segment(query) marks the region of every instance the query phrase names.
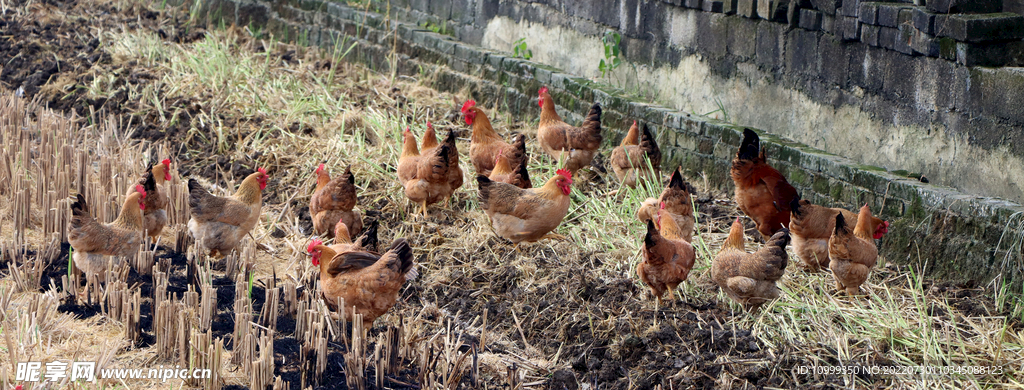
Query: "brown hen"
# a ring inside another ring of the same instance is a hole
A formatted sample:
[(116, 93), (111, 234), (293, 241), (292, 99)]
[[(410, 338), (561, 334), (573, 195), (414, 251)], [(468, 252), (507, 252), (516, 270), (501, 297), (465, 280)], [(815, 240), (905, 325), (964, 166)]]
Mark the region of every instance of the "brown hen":
[(648, 221), (659, 215), (659, 204), (665, 204), (664, 212), (672, 218), (682, 233), (682, 237), (686, 242), (691, 242), (695, 223), (691, 195), (688, 189), (689, 186), (683, 178), (681, 173), (678, 169), (673, 172), (668, 186), (664, 189), (659, 198), (648, 198), (641, 205), (637, 212), (637, 218), (642, 222)]
[(351, 171), (351, 166), (347, 167), (344, 173), (332, 179), (324, 164), (320, 164), (315, 171), (317, 183), (316, 187), (310, 199), (309, 211), (311, 216), (315, 233), (331, 237), (334, 232), (330, 229), (342, 220), (351, 234), (358, 234), (362, 228), (361, 213), (354, 209), (357, 202), (355, 178)]
[[(137, 182), (147, 188), (154, 188), (150, 191), (148, 191), (144, 201), (146, 207), (143, 214), (145, 228), (151, 241), (155, 242), (160, 235), (168, 220), (166, 208), (169, 203), (168, 186), (172, 179), (170, 172), (170, 159), (165, 159), (160, 162), (149, 166), (145, 175)], [(127, 193), (130, 194), (136, 191), (135, 186), (132, 186)], [(145, 183), (151, 180), (155, 183), (151, 186)]]
[(783, 276), (788, 263), (788, 257), (785, 247), (790, 242), (789, 229), (782, 229), (769, 238), (765, 246), (752, 253), (746, 253), (744, 246), (743, 226), (737, 218), (731, 226), (729, 235), (719, 254), (713, 260), (711, 274), (714, 281), (728, 296), (749, 311), (756, 309), (766, 302), (779, 297), (779, 291), (775, 283)]
[(616, 176), (622, 184), (632, 188), (636, 187), (638, 180), (647, 180), (651, 182), (656, 182), (660, 176), (661, 152), (647, 124), (643, 124), (643, 132), (638, 131), (637, 122), (635, 121), (619, 146), (613, 149), (609, 162)]
[(828, 253), (830, 260), (830, 268), (834, 277), (838, 290), (845, 291), (851, 295), (859, 295), (861, 285), (866, 281), (871, 270), (877, 262), (878, 252), (871, 228), (873, 218), (867, 203), (860, 210), (856, 225), (851, 233), (850, 226), (842, 213), (836, 214), (833, 234), (828, 243)]
[(647, 220), (647, 229), (642, 250), (643, 260), (638, 264), (637, 271), (639, 277), (646, 285), (650, 287), (660, 307), (664, 293), (668, 291), (673, 301), (675, 288), (682, 282), (686, 280), (695, 260), (695, 251), (691, 244), (683, 239), (680, 227), (676, 225), (674, 219), (668, 216), (662, 207), (659, 217), (660, 226), (656, 228), (655, 221)]
[(330, 247), (324, 246), (320, 240), (315, 240), (308, 246), (307, 251), (312, 257), (312, 265), (319, 267), (322, 294), (327, 304), (333, 308), (337, 307), (339, 301), (343, 300), (345, 317), (350, 322), (356, 314), (362, 314), (364, 329), (369, 329), (375, 319), (386, 313), (396, 302), (403, 283), (416, 277), (415, 265), (412, 250), (405, 238), (399, 238), (394, 241), (388, 251), (382, 255), (356, 248), (338, 253)]
[[(791, 220), (789, 226), (793, 239), (793, 249), (800, 258), (805, 269), (811, 272), (829, 268), (828, 243), (834, 231), (836, 216), (841, 213), (848, 224), (857, 225), (858, 215), (850, 211), (839, 208), (830, 208), (812, 204), (806, 200), (794, 200), (791, 204)], [(874, 232), (873, 238), (879, 239), (886, 234), (889, 223), (872, 215), (868, 230)]]
[(532, 183), (530, 179), (525, 159), (521, 159), (520, 165), (514, 168), (509, 165), (508, 159), (504, 158), (503, 152), (499, 152), (494, 168), (488, 177), (493, 181), (511, 184), (524, 189), (532, 188)]
[(509, 166), (515, 167), (521, 164), (526, 164), (526, 158), (525, 138), (522, 134), (518, 134), (511, 145), (505, 142), (495, 131), (485, 113), (477, 107), (475, 100), (469, 100), (464, 103), (461, 111), (465, 118), (466, 124), (472, 126), (471, 144), (469, 150), (470, 161), (473, 165), (478, 175), (489, 176), (494, 168), (497, 155), (502, 152), (509, 161)]
[(144, 222), (143, 213), (147, 191), (142, 185), (136, 185), (135, 191), (127, 195), (116, 221), (103, 225), (89, 214), (89, 208), (83, 195), (77, 194), (75, 202), (71, 205), (72, 217), (69, 225), (68, 240), (73, 250), (73, 260), (76, 268), (82, 272), (89, 278), (97, 277), (100, 282), (104, 280), (108, 262), (107, 256), (115, 256), (113, 264), (120, 264), (120, 257), (131, 257), (137, 254), (143, 241)]
[(479, 204), (491, 220), (493, 228), (498, 235), (510, 240), (515, 244), (523, 241), (532, 242), (545, 238), (561, 238), (556, 234), (550, 234), (562, 221), (569, 209), (571, 188), (571, 173), (564, 169), (560, 170), (540, 188), (523, 189), (510, 184), (493, 181), (482, 175), (477, 176), (479, 188)]
[(188, 182), (191, 217), (188, 223), (189, 230), (197, 242), (201, 242), (204, 248), (210, 251), (210, 256), (217, 258), (224, 256), (237, 247), (243, 237), (249, 233), (259, 221), (262, 204), (262, 192), (265, 188), (269, 177), (264, 168), (259, 168), (256, 173), (251, 174), (242, 181), (237, 190), (232, 196), (222, 197), (212, 195), (193, 178)]
[(740, 209), (754, 221), (763, 237), (768, 237), (788, 226), (790, 219), (790, 203), (799, 197), (798, 193), (778, 171), (766, 163), (765, 150), (760, 144), (758, 135), (750, 129), (744, 129), (744, 138), (736, 156), (733, 160), (730, 174), (735, 185), (735, 199)]
[(598, 103), (593, 104), (580, 127), (575, 127), (565, 123), (555, 110), (555, 106), (546, 86), (539, 90), (539, 104), (542, 108), (537, 135), (539, 144), (545, 152), (557, 161), (566, 158), (564, 165), (569, 172), (573, 173), (590, 164), (602, 141), (601, 126), (600, 122), (602, 110)]

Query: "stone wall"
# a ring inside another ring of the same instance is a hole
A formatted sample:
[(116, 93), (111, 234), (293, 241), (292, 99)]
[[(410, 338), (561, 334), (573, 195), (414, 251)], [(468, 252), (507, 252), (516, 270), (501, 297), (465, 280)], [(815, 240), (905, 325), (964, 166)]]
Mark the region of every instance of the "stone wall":
[[(970, 193), (1024, 201), (1024, 70), (1003, 67), (1024, 65), (1024, 15), (997, 12), (1014, 8), (1012, 1), (1003, 6), (999, 0), (929, 0), (922, 7), (905, 2), (871, 2), (856, 0), (610, 0), (593, 2), (570, 0), (374, 0), (374, 6), (396, 19), (450, 32), (457, 40), (495, 50), (510, 51), (513, 43), (523, 37), (535, 60), (583, 77), (602, 78), (598, 66), (604, 54), (601, 36), (607, 31), (620, 32), (625, 63), (607, 79), (609, 83), (651, 97), (667, 107), (699, 114), (714, 112), (733, 123), (758, 128), (844, 157), (890, 170), (922, 173), (934, 182)], [(944, 14), (940, 10), (992, 12), (985, 14)]]
[[(729, 163), (741, 141), (741, 127), (657, 105), (629, 100), (621, 92), (552, 67), (472, 45), (416, 25), (389, 20), (385, 15), (353, 9), (343, 4), (318, 0), (211, 0), (204, 3), (201, 11), (215, 21), (260, 27), (276, 37), (331, 49), (344, 46), (340, 42), (357, 43), (346, 59), (360, 62), (380, 71), (394, 71), (432, 81), (433, 88), (470, 95), (485, 107), (500, 106), (529, 118), (539, 116), (535, 95), (541, 85), (549, 85), (559, 110), (568, 121), (578, 121), (592, 102), (600, 102), (604, 108), (603, 124), (609, 129), (606, 139), (608, 150), (622, 138), (621, 129), (634, 118), (655, 125), (665, 159), (663, 166), (682, 166), (690, 177), (705, 172), (712, 186), (730, 192)], [(1001, 275), (1019, 286), (1022, 279), (1022, 258), (1020, 237), (1023, 206), (1003, 200), (966, 195), (949, 188), (930, 185), (762, 132), (771, 163), (783, 172), (802, 195), (816, 203), (852, 207), (866, 202), (892, 223), (889, 234), (882, 242), (881, 252), (891, 261), (927, 266), (928, 275), (948, 280), (986, 282)]]

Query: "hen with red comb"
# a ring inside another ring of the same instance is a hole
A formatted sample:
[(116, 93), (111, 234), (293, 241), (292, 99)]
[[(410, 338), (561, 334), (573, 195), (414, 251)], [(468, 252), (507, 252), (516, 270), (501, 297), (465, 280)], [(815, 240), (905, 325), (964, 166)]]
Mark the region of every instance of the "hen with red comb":
[(580, 127), (575, 127), (565, 123), (556, 111), (547, 87), (542, 87), (538, 92), (541, 112), (537, 135), (539, 144), (547, 154), (558, 161), (564, 161), (565, 167), (573, 173), (590, 164), (597, 152), (602, 141), (601, 116), (602, 111), (600, 105), (596, 103), (591, 107)]
[[(692, 199), (690, 185), (684, 180), (681, 172), (677, 169), (672, 174), (669, 183), (658, 198), (648, 198), (641, 205), (637, 211), (637, 217), (642, 223), (657, 217), (660, 212), (671, 217), (679, 227), (682, 232), (684, 241), (691, 242), (695, 223), (693, 215)], [(664, 210), (660, 211), (660, 204), (664, 204)]]
[(477, 177), (479, 189), (479, 203), (490, 219), (495, 232), (500, 236), (510, 240), (515, 244), (525, 241), (532, 242), (545, 238), (565, 238), (560, 235), (551, 233), (559, 226), (567, 213), (571, 202), (571, 173), (567, 170), (561, 169), (540, 188), (523, 189), (507, 183), (496, 182), (483, 175)]
[(188, 181), (191, 216), (188, 225), (190, 233), (203, 248), (209, 250), (210, 255), (215, 258), (223, 257), (236, 248), (240, 242), (255, 226), (259, 222), (262, 205), (262, 191), (266, 188), (269, 177), (265, 168), (258, 168), (256, 172), (246, 177), (233, 195), (225, 197), (216, 196), (210, 193), (193, 178)]
[(367, 330), (371, 327), (374, 320), (384, 314), (397, 302), (398, 294), (405, 282), (414, 279), (417, 275), (412, 250), (405, 238), (397, 238), (383, 255), (367, 251), (361, 247), (351, 246), (340, 248), (334, 245), (325, 247), (319, 240), (315, 240), (307, 247), (307, 251), (312, 257), (312, 263), (319, 268), (320, 285), (324, 300), (328, 306), (336, 309), (339, 301), (344, 301), (346, 318), (351, 321), (356, 313), (363, 315), (363, 325)]
[(475, 101), (469, 100), (463, 106), (461, 110), (468, 125), (472, 126), (472, 131), (469, 150), (470, 161), (473, 165), (476, 172), (480, 175), (490, 176), (496, 164), (497, 154), (502, 153), (507, 160), (508, 166), (514, 169), (523, 164), (528, 160), (526, 153), (525, 142), (521, 134), (509, 145), (494, 129), (486, 114), (477, 106)]

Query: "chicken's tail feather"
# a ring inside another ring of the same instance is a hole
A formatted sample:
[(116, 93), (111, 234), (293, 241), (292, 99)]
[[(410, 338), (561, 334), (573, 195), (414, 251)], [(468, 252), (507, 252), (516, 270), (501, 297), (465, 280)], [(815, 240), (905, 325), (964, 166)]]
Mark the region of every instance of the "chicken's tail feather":
[(839, 236), (844, 236), (850, 234), (849, 226), (845, 218), (841, 212), (837, 214), (835, 224), (834, 235)]
[(523, 159), (515, 170), (515, 174), (519, 175), (521, 181), (527, 189), (532, 187), (528, 172), (527, 163), (525, 159)]
[(375, 218), (366, 223), (366, 227), (357, 240), (358, 245), (364, 248), (376, 251), (378, 250), (378, 233), (379, 219)]
[(92, 218), (89, 213), (89, 209), (83, 194), (76, 194), (76, 201), (71, 206), (72, 213), (71, 228), (75, 229), (85, 225)]
[(784, 250), (786, 246), (790, 243), (791, 239), (790, 232), (788, 228), (783, 228), (775, 233), (768, 241), (768, 245), (772, 245)]
[(742, 141), (738, 152), (737, 153), (737, 158), (744, 160), (753, 160), (758, 157), (760, 149), (759, 137), (756, 132), (748, 128), (743, 131), (744, 137)]
[[(525, 144), (526, 140), (526, 135), (520, 133), (515, 136), (511, 147), (514, 151), (508, 158), (514, 158), (518, 160), (523, 164), (528, 164), (528, 158), (526, 146)], [(517, 161), (510, 160), (510, 163), (516, 163)]]
[(343, 176), (346, 176), (346, 180), (351, 184), (355, 185), (355, 179), (354, 175), (351, 170), (351, 164), (346, 167), (345, 173), (344, 171)]
[(487, 177), (488, 176), (478, 175), (477, 180), (479, 189), (478, 194), (478, 202), (485, 211), (489, 208), (490, 192), (491, 187), (494, 182)]
[(406, 275), (410, 272), (415, 264), (412, 250), (408, 242), (405, 238), (397, 238), (392, 244), (388, 251), (395, 254), (398, 260), (398, 270), (401, 274)]
[(646, 248), (651, 248), (657, 245), (660, 234), (657, 230), (652, 218), (647, 221), (647, 232), (644, 239), (644, 244)]
[(446, 153), (446, 160), (449, 165), (457, 166), (459, 161), (458, 160), (458, 151), (456, 141), (457, 140), (456, 135), (454, 131), (449, 131), (449, 132), (442, 146), (447, 146)]
[(76, 194), (76, 200), (71, 206), (72, 211), (74, 216), (84, 215), (89, 216), (89, 211), (88, 206), (84, 197), (82, 194)]
[(154, 194), (156, 191), (156, 183), (153, 175), (151, 171), (147, 172), (142, 180), (143, 187), (148, 194)]
[(419, 275), (418, 267), (414, 265), (409, 271), (405, 273), (405, 281), (411, 281), (416, 279)]
[(801, 205), (800, 203), (801, 199), (799, 197), (795, 197), (790, 203), (790, 207), (793, 215), (798, 216), (802, 215), (801, 214), (801, 210), (800, 209)]
[(594, 103), (590, 109), (581, 127), (584, 131), (586, 135), (586, 143), (592, 147), (595, 148), (599, 146), (602, 140), (601, 129), (601, 121), (602, 109), (599, 103)]
[(189, 196), (189, 204), (190, 208), (194, 208), (199, 207), (203, 199), (210, 195), (210, 194), (199, 182), (192, 178), (190, 178), (188, 182)]
[(650, 160), (652, 165), (656, 168), (660, 165), (661, 157), (660, 149), (647, 123), (644, 123), (640, 137), (639, 146), (646, 154)]
[(688, 191), (687, 187), (686, 182), (683, 178), (681, 173), (679, 169), (676, 169), (673, 173), (670, 180), (669, 187), (676, 190), (684, 190)]

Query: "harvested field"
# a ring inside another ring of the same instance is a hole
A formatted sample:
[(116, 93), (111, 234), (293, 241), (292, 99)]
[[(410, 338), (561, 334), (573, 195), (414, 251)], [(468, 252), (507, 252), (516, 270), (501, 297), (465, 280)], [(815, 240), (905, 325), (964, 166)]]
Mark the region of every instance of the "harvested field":
[[(556, 232), (569, 238), (521, 245), (519, 251), (495, 235), (479, 205), (467, 157), (469, 132), (458, 111), (466, 96), (441, 93), (421, 85), (432, 75), (393, 78), (344, 61), (344, 50), (334, 53), (278, 43), (256, 31), (235, 26), (206, 30), (186, 10), (132, 2), (96, 0), (30, 2), (15, 0), (0, 4), (0, 233), (0, 328), (0, 387), (49, 388), (307, 388), (603, 388), (626, 389), (725, 388), (1024, 388), (1024, 302), (1003, 286), (952, 285), (922, 278), (912, 269), (880, 260), (860, 299), (835, 292), (830, 274), (808, 274), (792, 264), (780, 284), (783, 296), (752, 315), (741, 310), (710, 281), (709, 264), (739, 212), (729, 194), (709, 188), (700, 177), (687, 178), (697, 189), (697, 263), (672, 306), (659, 308), (634, 272), (645, 228), (634, 216), (641, 201), (661, 189), (622, 189), (605, 165), (609, 149), (575, 179), (570, 212)], [(358, 207), (369, 220), (378, 220), (381, 246), (403, 236), (412, 243), (420, 276), (404, 286), (397, 305), (366, 330), (332, 320), (317, 292), (317, 272), (304, 252), (313, 226), (307, 209), (319, 162), (338, 174), (350, 163), (359, 192)], [(97, 201), (92, 211), (104, 223), (114, 219), (128, 187), (144, 170), (152, 155), (173, 160), (170, 220), (155, 251), (147, 251), (100, 289), (70, 273), (67, 229), (71, 196), (80, 192)], [(219, 262), (207, 259), (187, 236), (187, 178), (196, 178), (218, 195), (228, 194), (259, 165), (269, 173), (261, 220), (239, 254)], [(419, 137), (429, 120), (441, 135), (456, 131), (467, 181), (449, 205), (432, 205), (425, 219), (407, 201), (395, 175), (402, 130), (409, 126)], [(212, 380), (108, 379), (93, 383), (15, 381), (17, 362), (96, 361), (99, 368), (211, 367), (217, 374)], [(536, 121), (496, 107), (485, 107), (500, 134), (526, 133), (534, 182), (549, 179), (557, 166), (536, 146)], [(931, 375), (871, 372), (871, 366), (952, 367)], [(857, 374), (801, 370), (813, 366), (856, 368)], [(748, 251), (756, 247), (753, 223), (747, 220)], [(955, 367), (985, 367), (984, 372), (966, 372)]]

